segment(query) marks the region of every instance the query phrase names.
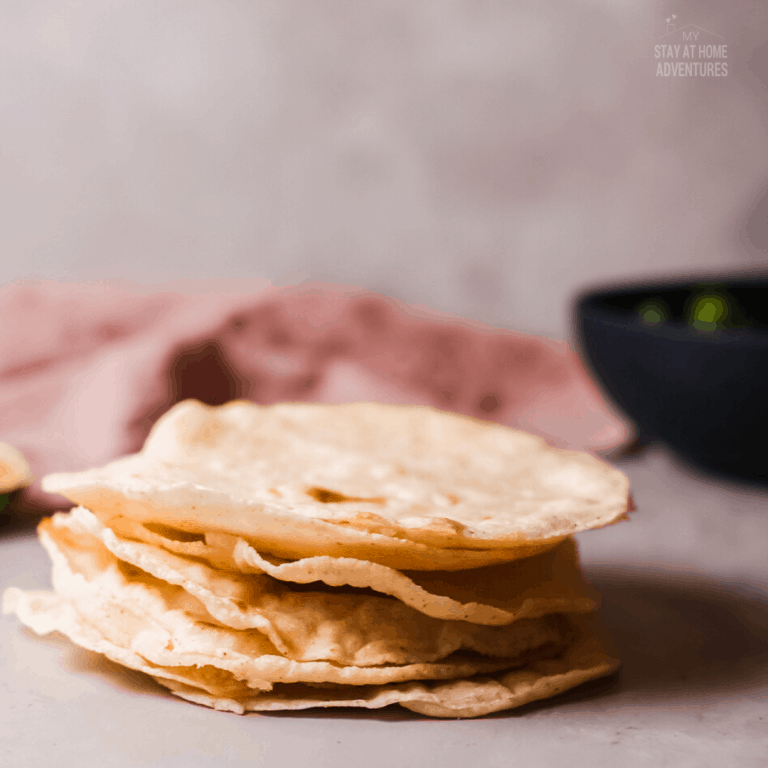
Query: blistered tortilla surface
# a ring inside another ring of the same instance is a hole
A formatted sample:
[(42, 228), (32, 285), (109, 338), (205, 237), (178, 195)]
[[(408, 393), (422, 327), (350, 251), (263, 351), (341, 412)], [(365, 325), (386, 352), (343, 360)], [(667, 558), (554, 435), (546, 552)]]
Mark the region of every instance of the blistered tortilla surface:
[(399, 568), (448, 570), (494, 564), (543, 551), (574, 532), (610, 524), (624, 518), (628, 507), (628, 482), (624, 475), (593, 456), (550, 448), (543, 440), (523, 432), (426, 407), (361, 403), (334, 406), (300, 403), (261, 406), (240, 401), (217, 407), (186, 400), (158, 420), (141, 452), (98, 469), (78, 473), (49, 475), (44, 481), (45, 491), (62, 495), (93, 510), (104, 522), (115, 516), (160, 523), (193, 532), (217, 531), (237, 535), (280, 557), (349, 556)]
[(557, 695), (589, 681), (609, 675), (617, 670), (620, 664), (603, 637), (601, 628), (594, 617), (573, 619), (575, 638), (568, 650), (557, 658), (535, 661), (523, 667), (489, 676), (477, 676), (459, 680), (375, 686), (342, 686), (318, 688), (307, 686), (276, 686), (272, 691), (247, 698), (218, 696), (202, 688), (170, 678), (155, 678), (163, 685), (184, 699), (220, 710), (243, 714), (249, 711), (301, 710), (317, 707), (354, 707), (376, 709), (395, 704), (424, 715), (447, 718), (469, 718), (515, 708)]

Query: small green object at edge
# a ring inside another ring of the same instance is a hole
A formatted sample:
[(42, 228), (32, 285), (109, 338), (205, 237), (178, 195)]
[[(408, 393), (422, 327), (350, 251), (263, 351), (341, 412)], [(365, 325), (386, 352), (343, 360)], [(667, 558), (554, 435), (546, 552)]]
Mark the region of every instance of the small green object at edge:
[(657, 325), (668, 319), (669, 313), (663, 302), (657, 299), (649, 299), (638, 306), (636, 310), (643, 324), (651, 326)]
[(724, 326), (724, 320), (728, 317), (729, 311), (728, 305), (725, 299), (720, 296), (714, 295), (706, 295), (698, 298), (695, 303), (692, 312), (691, 325), (698, 330), (703, 331), (713, 331)]

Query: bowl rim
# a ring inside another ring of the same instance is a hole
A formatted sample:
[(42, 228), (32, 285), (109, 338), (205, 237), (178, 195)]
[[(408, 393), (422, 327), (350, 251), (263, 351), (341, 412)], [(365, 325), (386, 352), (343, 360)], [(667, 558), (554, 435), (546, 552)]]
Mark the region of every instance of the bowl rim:
[(742, 271), (686, 273), (660, 277), (649, 280), (635, 279), (609, 282), (584, 289), (576, 295), (573, 302), (574, 322), (572, 338), (578, 348), (582, 346), (584, 333), (583, 320), (589, 316), (629, 332), (646, 337), (651, 336), (673, 342), (708, 345), (725, 343), (729, 346), (768, 346), (768, 325), (762, 325), (720, 330), (714, 333), (699, 331), (687, 324), (679, 321), (667, 322), (652, 326), (631, 322), (635, 317), (630, 310), (611, 308), (600, 303), (605, 299), (635, 293), (642, 294), (663, 295), (665, 291), (691, 290), (700, 285), (710, 283), (723, 285), (726, 289), (739, 286), (764, 286), (768, 294), (768, 268), (746, 272)]
[[(580, 307), (591, 301), (611, 296), (632, 293), (654, 293), (673, 290), (685, 290), (700, 285), (710, 283), (727, 286), (764, 284), (768, 289), (768, 267), (746, 271), (742, 270), (723, 272), (702, 272), (678, 273), (666, 276), (659, 276), (648, 280), (642, 277), (616, 280), (582, 288), (574, 297), (575, 306)], [(624, 314), (624, 311), (617, 310), (613, 314)]]

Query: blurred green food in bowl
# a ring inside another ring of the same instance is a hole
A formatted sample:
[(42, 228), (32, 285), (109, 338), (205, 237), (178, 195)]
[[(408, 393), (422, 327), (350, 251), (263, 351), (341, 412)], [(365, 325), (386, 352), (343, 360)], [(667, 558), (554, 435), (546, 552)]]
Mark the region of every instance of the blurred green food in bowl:
[(653, 297), (642, 302), (636, 309), (642, 323), (648, 326), (654, 326), (671, 319), (671, 313), (666, 303), (661, 299), (657, 297)]
[(685, 305), (682, 316), (676, 317), (669, 305), (661, 296), (652, 296), (642, 301), (635, 309), (643, 325), (652, 327), (669, 322), (682, 322), (700, 332), (711, 333), (716, 331), (751, 327), (751, 323), (744, 317), (737, 302), (722, 285), (714, 283), (705, 283), (691, 287), (689, 298)]

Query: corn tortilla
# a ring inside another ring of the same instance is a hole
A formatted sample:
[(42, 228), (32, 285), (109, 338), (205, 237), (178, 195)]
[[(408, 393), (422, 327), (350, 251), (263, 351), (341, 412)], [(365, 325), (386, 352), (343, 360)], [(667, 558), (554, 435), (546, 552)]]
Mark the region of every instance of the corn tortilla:
[(579, 568), (576, 544), (569, 538), (543, 553), (504, 564), (463, 571), (400, 571), (378, 564), (347, 557), (339, 558), (322, 556), (286, 561), (257, 551), (242, 539), (222, 534), (207, 534), (194, 541), (179, 541), (166, 531), (164, 535), (123, 518), (117, 531), (104, 526), (85, 508), (76, 508), (71, 512), (118, 557), (172, 583), (190, 583), (179, 573), (188, 569), (190, 558), (199, 574), (203, 563), (216, 570), (208, 579), (226, 579), (226, 572), (235, 572), (237, 580), (248, 574), (267, 574), (275, 579), (298, 584), (320, 583), (333, 587), (368, 589), (393, 597), (429, 616), (442, 619), (468, 621), (476, 624), (503, 625), (524, 618), (533, 618), (556, 612), (592, 612), (598, 607), (599, 596), (583, 577)]
[(19, 450), (8, 444), (0, 442), (0, 494), (6, 494), (29, 485), (34, 481), (34, 477), (25, 458)]
[(220, 532), (236, 535), (279, 557), (349, 556), (401, 569), (450, 570), (508, 561), (543, 551), (577, 531), (608, 525), (624, 518), (628, 509), (628, 485), (625, 476), (593, 456), (551, 448), (543, 440), (523, 432), (426, 407), (360, 403), (332, 406), (302, 403), (263, 406), (237, 401), (217, 408), (186, 400), (157, 421), (141, 453), (86, 472), (48, 475), (42, 487), (90, 509), (108, 525), (111, 518), (123, 516), (141, 522), (155, 522), (192, 533)]
[[(156, 663), (167, 663), (166, 650), (175, 658), (184, 651), (188, 660), (208, 655), (212, 666), (235, 661), (238, 668), (249, 669), (256, 678), (262, 669), (274, 668), (284, 675), (299, 674), (306, 668), (314, 673), (326, 668), (309, 662), (329, 663), (350, 668), (435, 664), (419, 671), (419, 675), (450, 675), (450, 669), (474, 669), (474, 664), (501, 668), (511, 659), (546, 646), (560, 646), (564, 641), (567, 626), (558, 615), (520, 621), (505, 627), (486, 627), (465, 622), (444, 621), (425, 616), (396, 600), (373, 595), (328, 595), (321, 593), (264, 593), (258, 582), (235, 599), (251, 599), (256, 605), (256, 615), (271, 626), (241, 627), (239, 631), (210, 615), (211, 600), (207, 605), (187, 591), (118, 560), (96, 538), (71, 525), (65, 516), (41, 523), (41, 540), (52, 558), (55, 593), (71, 601), (79, 612), (120, 644), (145, 649), (140, 653)], [(486, 659), (459, 660), (461, 651), (470, 651)], [(218, 612), (221, 618), (229, 618), (224, 611)], [(399, 673), (389, 668), (389, 676)], [(355, 674), (367, 674), (360, 668)]]

